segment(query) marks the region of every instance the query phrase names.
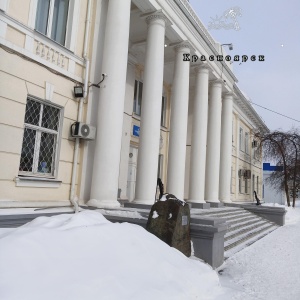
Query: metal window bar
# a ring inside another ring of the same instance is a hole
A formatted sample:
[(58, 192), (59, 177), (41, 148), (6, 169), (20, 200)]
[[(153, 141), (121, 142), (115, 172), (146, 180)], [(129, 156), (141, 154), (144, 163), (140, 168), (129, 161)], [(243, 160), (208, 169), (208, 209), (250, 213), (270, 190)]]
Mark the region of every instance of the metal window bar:
[(57, 159), (58, 139), (59, 130), (61, 123), (61, 109), (54, 106), (45, 104), (40, 101), (36, 101), (32, 99), (28, 98), (26, 106), (24, 132), (21, 157), (20, 161), (19, 174), (22, 175), (28, 175), (52, 177), (56, 176), (55, 164)]

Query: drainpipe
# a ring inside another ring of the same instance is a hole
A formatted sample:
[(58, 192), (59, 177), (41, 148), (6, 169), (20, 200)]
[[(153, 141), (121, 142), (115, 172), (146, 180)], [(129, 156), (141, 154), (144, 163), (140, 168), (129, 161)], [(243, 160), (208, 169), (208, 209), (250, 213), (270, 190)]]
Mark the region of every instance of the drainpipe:
[[(87, 95), (88, 89), (89, 64), (89, 60), (87, 54), (89, 36), (90, 26), (91, 4), (91, 0), (88, 0), (87, 12), (85, 28), (84, 44), (83, 51), (83, 57), (85, 62), (84, 89), (84, 94), (83, 98), (80, 98), (79, 102), (79, 106), (77, 120), (79, 122), (81, 122), (82, 116), (83, 106), (83, 102)], [(75, 188), (77, 172), (77, 168), (79, 149), (79, 138), (75, 138), (74, 156), (71, 183), (70, 200), (74, 208), (76, 214), (79, 211), (78, 198), (76, 194), (75, 193)]]

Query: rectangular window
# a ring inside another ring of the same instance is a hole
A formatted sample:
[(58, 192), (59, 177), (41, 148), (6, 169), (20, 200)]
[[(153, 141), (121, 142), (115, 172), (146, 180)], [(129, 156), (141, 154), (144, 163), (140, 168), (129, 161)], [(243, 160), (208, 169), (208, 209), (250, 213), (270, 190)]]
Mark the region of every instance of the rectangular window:
[(249, 134), (247, 131), (245, 134), (245, 153), (249, 154)]
[(246, 177), (245, 182), (245, 193), (248, 194), (248, 180)]
[(239, 149), (243, 151), (244, 150), (243, 143), (243, 130), (244, 129), (240, 128), (239, 133)]
[(234, 120), (232, 120), (232, 144), (234, 144)]
[(159, 154), (158, 161), (158, 168), (157, 177), (161, 179), (162, 179), (163, 175), (163, 155), (161, 154)]
[(161, 126), (165, 126), (166, 124), (166, 97), (164, 96), (162, 96), (162, 101), (161, 116)]
[(239, 178), (239, 193), (242, 193), (242, 178)]
[(50, 177), (56, 176), (56, 166), (58, 142), (61, 119), (61, 109), (53, 105), (46, 104), (43, 102), (29, 98), (27, 99), (24, 124), (24, 131), (19, 170), (20, 175), (31, 175)]
[(65, 45), (65, 41), (66, 35), (67, 25), (69, 6), (69, 0), (38, 0), (35, 28), (36, 30), (49, 37), (61, 45)]
[(134, 94), (133, 111), (136, 115), (140, 116), (141, 115), (142, 99), (143, 83), (139, 81), (135, 80)]

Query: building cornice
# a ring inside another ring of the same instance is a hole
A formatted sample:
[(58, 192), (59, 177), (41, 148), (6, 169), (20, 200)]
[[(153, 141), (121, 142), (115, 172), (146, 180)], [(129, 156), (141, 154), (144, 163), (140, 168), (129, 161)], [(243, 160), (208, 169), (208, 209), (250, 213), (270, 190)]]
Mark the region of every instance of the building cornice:
[(233, 89), (237, 97), (234, 100), (238, 107), (240, 107), (245, 113), (250, 120), (254, 123), (257, 128), (258, 129), (264, 132), (268, 132), (270, 131), (268, 127), (255, 110), (251, 105), (249, 101), (235, 83)]
[[(203, 24), (187, 0), (173, 0), (180, 9), (188, 19), (198, 33), (206, 43), (209, 49), (212, 53), (214, 56), (220, 55), (219, 50), (218, 43), (216, 43)], [(238, 80), (234, 74), (230, 69), (225, 62), (225, 61), (216, 62), (216, 64), (218, 64), (222, 65), (226, 72), (228, 76), (232, 78), (234, 82), (238, 82)]]

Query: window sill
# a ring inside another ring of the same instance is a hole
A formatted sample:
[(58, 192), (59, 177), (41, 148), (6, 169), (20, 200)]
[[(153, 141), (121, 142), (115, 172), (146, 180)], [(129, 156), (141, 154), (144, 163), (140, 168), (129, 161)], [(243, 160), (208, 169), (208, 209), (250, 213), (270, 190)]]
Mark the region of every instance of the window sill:
[(21, 177), (21, 176), (15, 178), (16, 186), (19, 187), (29, 187), (48, 188), (59, 188), (62, 182), (63, 181), (61, 181), (54, 179), (45, 178), (31, 177)]

